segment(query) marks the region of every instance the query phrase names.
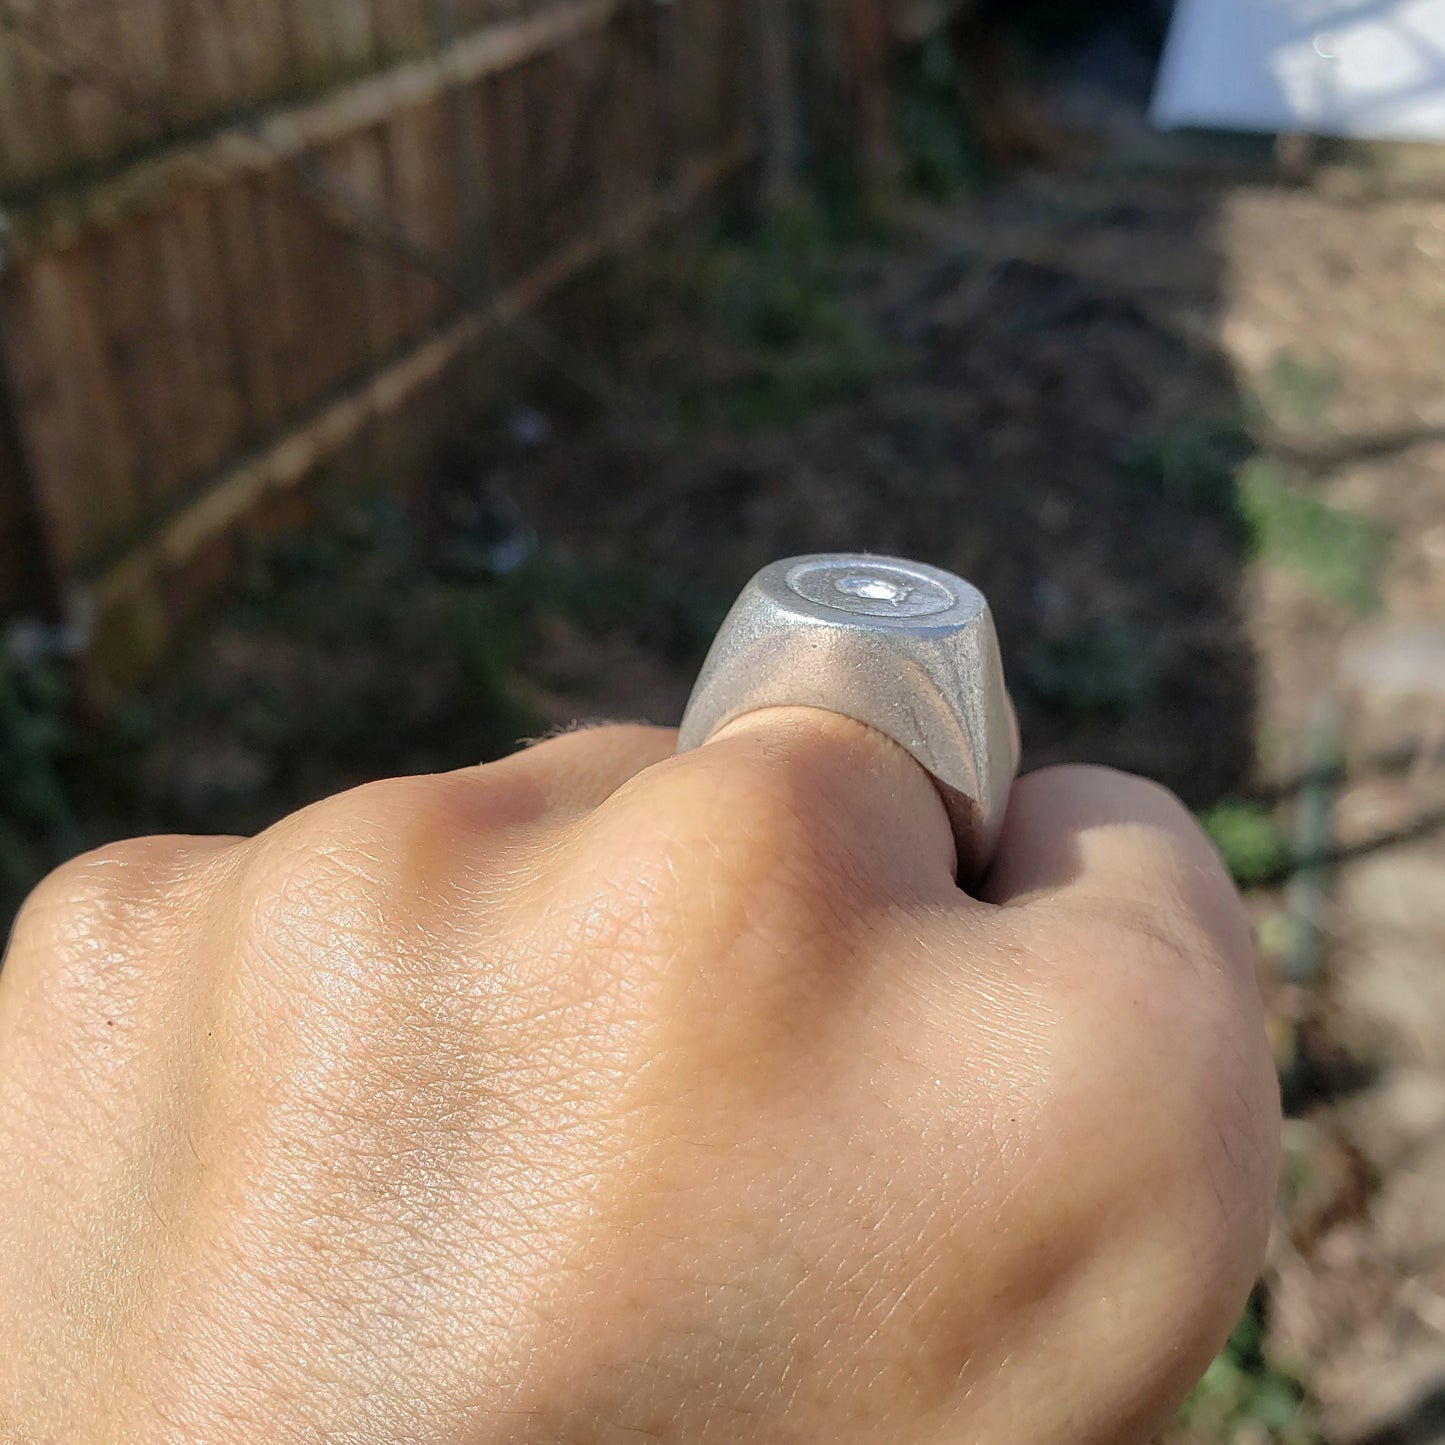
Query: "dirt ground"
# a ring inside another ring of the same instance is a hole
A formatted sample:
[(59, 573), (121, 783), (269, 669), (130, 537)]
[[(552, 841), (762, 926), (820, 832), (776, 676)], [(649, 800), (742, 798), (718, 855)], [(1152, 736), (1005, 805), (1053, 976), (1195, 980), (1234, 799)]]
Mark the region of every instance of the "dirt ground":
[[(62, 767), (87, 780), (68, 838), (145, 826), (247, 830), (309, 797), (380, 772), (461, 764), (578, 717), (678, 719), (704, 647), (732, 594), (758, 565), (793, 552), (857, 548), (922, 557), (970, 576), (994, 603), (1032, 767), (1066, 758), (1107, 762), (1163, 779), (1199, 810), (1232, 808), (1260, 857), (1238, 863), (1261, 934), (1261, 971), (1291, 1105), (1280, 1223), (1247, 1338), (1209, 1381), (1173, 1440), (1398, 1445), (1445, 1440), (1445, 364), (1445, 164), (1404, 152), (1280, 157), (1266, 146), (1159, 140), (1144, 129), (1127, 63), (1068, 67), (1042, 84), (1040, 104), (1074, 140), (1052, 167), (1015, 172), (948, 204), (905, 206), (884, 242), (832, 246), (807, 233), (691, 256), (663, 248), (668, 285), (647, 287), (648, 325), (622, 325), (609, 374), (626, 404), (579, 418), (516, 402), (506, 428), (440, 470), (419, 509), (348, 501), (329, 530), (260, 552), (241, 592), (176, 672), (103, 740), (74, 739)], [(1333, 813), (1322, 887), (1299, 882), (1288, 853), (1303, 796)], [(97, 751), (129, 760), (124, 788), (91, 767)], [(1326, 721), (1339, 729), (1342, 767), (1321, 737)]]
[[(1250, 894), (1289, 1104), (1288, 1169), (1269, 1269), (1257, 1300), (1265, 1386), (1225, 1382), (1216, 1399), (1206, 1391), (1177, 1441), (1325, 1440), (1331, 1445), (1414, 1445), (1445, 1440), (1445, 390), (1445, 185), (1404, 155), (1370, 155), (1294, 169), (1151, 146), (1138, 162), (1018, 177), (962, 207), (915, 217), (909, 244), (850, 276), (849, 303), (906, 362), (848, 404), (822, 410), (790, 428), (677, 453), (624, 453), (583, 436), (515, 475), (516, 494), (539, 497), (538, 526), (572, 547), (660, 553), (684, 576), (732, 586), (765, 560), (803, 550), (861, 547), (927, 557), (975, 579), (993, 599), (1020, 703), (1029, 766), (1085, 757), (1160, 777), (1201, 809), (1225, 799), (1253, 800), (1285, 834), (1295, 826), (1302, 777), (1319, 766), (1318, 712), (1335, 718), (1344, 767), (1324, 785), (1337, 861), (1319, 898), (1270, 881)], [(624, 648), (549, 708), (559, 722), (581, 710), (675, 718), (689, 676), (633, 671)], [(1278, 483), (1322, 510), (1259, 525), (1258, 500), (1218, 485), (1228, 474)], [(1313, 956), (1289, 964), (1287, 938), (1302, 908), (1322, 934)], [(620, 524), (601, 477), (639, 479), (635, 504)], [(1349, 561), (1350, 537), (1379, 539), (1379, 563)], [(1312, 535), (1323, 510), (1359, 529)]]

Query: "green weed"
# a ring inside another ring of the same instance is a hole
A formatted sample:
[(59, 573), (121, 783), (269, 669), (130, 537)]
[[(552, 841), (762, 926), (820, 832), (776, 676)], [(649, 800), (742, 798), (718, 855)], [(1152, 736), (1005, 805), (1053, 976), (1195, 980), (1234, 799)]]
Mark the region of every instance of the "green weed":
[(772, 216), (757, 232), (740, 243), (714, 246), (703, 253), (696, 271), (702, 284), (701, 300), (715, 324), (741, 342), (762, 347), (784, 347), (810, 341), (830, 341), (846, 338), (852, 323), (841, 303), (840, 249), (843, 241), (823, 211), (815, 206), (798, 206)]
[(965, 87), (948, 40), (939, 34), (921, 46), (899, 78), (896, 90), (896, 134), (905, 159), (905, 183), (914, 191), (933, 201), (947, 201), (977, 188), (985, 178), (987, 169), (981, 148), (966, 119), (963, 97)]
[(1288, 863), (1290, 854), (1289, 845), (1269, 809), (1259, 804), (1231, 799), (1220, 803), (1200, 815), (1200, 821), (1237, 883), (1242, 886), (1252, 886), (1277, 875)]
[(1126, 449), (1122, 461), (1143, 489), (1171, 501), (1227, 512), (1233, 512), (1237, 504), (1237, 471), (1251, 447), (1244, 429), (1233, 424), (1191, 421), (1141, 438)]
[(1363, 615), (1379, 606), (1378, 580), (1389, 548), (1389, 532), (1364, 518), (1336, 509), (1288, 484), (1279, 466), (1261, 458), (1242, 467), (1238, 480), (1240, 505), (1256, 555), (1266, 564), (1287, 568), (1309, 581), (1322, 595)]
[(78, 845), (79, 830), (63, 768), (75, 742), (68, 677), (60, 667), (48, 664), (22, 666), (0, 654), (0, 939), (16, 904), (42, 873)]
[(1025, 664), (1027, 681), (1040, 700), (1057, 711), (1078, 716), (1121, 716), (1135, 709), (1149, 697), (1157, 677), (1150, 639), (1138, 627), (1120, 620), (1087, 626), (1038, 646)]
[(1268, 369), (1263, 380), (1261, 401), (1267, 414), (1277, 414), (1298, 425), (1317, 426), (1326, 421), (1340, 390), (1341, 380), (1339, 369), (1333, 362), (1308, 360), (1287, 352), (1278, 356)]
[(778, 214), (748, 238), (716, 243), (679, 264), (674, 256), (671, 289), (677, 312), (677, 333), (690, 336), (696, 353), (658, 378), (686, 423), (749, 429), (789, 426), (816, 409), (856, 395), (906, 358), (884, 343), (870, 324), (847, 304), (848, 240), (820, 206), (804, 206)]
[(1241, 1429), (1248, 1427), (1273, 1445), (1318, 1445), (1319, 1437), (1304, 1406), (1304, 1389), (1298, 1377), (1270, 1358), (1265, 1348), (1262, 1306), (1255, 1300), (1237, 1326), (1225, 1350), (1214, 1361), (1180, 1413), (1180, 1423), (1194, 1439), (1213, 1441), (1232, 1440)]

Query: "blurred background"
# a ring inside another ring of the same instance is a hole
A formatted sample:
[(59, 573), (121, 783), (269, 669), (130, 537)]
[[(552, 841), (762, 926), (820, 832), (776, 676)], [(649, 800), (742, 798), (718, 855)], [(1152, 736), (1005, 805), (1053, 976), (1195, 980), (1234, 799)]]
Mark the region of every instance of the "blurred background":
[[(78, 850), (140, 831), (251, 832), (306, 801), (375, 776), (470, 764), (581, 718), (678, 720), (703, 653), (740, 584), (775, 557), (836, 547), (910, 554), (964, 573), (991, 596), (1023, 725), (1027, 764), (1098, 760), (1158, 777), (1196, 808), (1249, 897), (1287, 1106), (1287, 1167), (1269, 1265), (1246, 1316), (1168, 1438), (1175, 1445), (1411, 1445), (1445, 1438), (1445, 151), (1288, 135), (1157, 131), (1147, 117), (1171, 6), (1158, 0), (222, 0), (0, 0), (0, 930), (39, 875)], [(1383, 25), (1402, 5), (1343, 0), (1313, 11)], [(1187, 49), (1170, 47), (1177, 107), (1200, 109)], [(1445, 104), (1437, 52), (1411, 112)]]

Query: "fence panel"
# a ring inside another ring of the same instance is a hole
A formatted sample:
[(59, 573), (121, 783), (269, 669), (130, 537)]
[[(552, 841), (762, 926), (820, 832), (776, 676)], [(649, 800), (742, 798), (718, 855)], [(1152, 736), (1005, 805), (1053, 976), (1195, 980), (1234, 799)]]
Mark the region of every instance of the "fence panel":
[[(257, 97), (350, 71), (358, 77), (305, 104), (277, 107), (213, 135), (138, 154), (92, 181), (43, 188), (18, 207), (10, 267), (0, 274), (0, 341), (7, 359), (21, 467), (0, 471), (0, 529), (12, 534), (21, 471), (56, 569), (112, 605), (154, 618), (181, 604), (188, 557), (220, 559), (228, 529), (402, 409), (450, 386), (488, 331), (491, 304), (511, 315), (668, 210), (670, 189), (684, 180), (706, 186), (739, 160), (747, 121), (741, 0), (373, 0), (129, 0), (115, 8), (84, 0), (0, 0), (41, 32), (67, 20), (61, 49), (105, 52), (139, 95), (122, 106), (109, 86), (61, 78), (20, 33), (0, 27), (0, 187), (141, 144)], [(456, 37), (430, 56), (436, 30)], [(163, 115), (140, 92), (164, 93)], [(0, 607), (19, 605), (1, 586)]]

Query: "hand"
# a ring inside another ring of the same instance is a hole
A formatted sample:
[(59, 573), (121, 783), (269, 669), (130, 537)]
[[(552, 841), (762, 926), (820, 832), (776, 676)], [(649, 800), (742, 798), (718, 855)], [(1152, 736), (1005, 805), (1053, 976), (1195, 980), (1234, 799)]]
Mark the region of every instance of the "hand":
[(1279, 1108), (1239, 902), (1208, 845), (1175, 800), (1150, 784), (1101, 770), (1059, 769), (1020, 782), (984, 900), (959, 892), (945, 813), (927, 776), (889, 740), (827, 713), (758, 713), (698, 752), (674, 759), (672, 734), (630, 727), (574, 733), (480, 770), (371, 785), (304, 810), (252, 840), (152, 839), (109, 848), (64, 867), (40, 887), (18, 920), (0, 984), (0, 1439), (8, 1442), (425, 1442), (488, 1445), (661, 1441), (841, 1445), (1143, 1441), (1200, 1374), (1242, 1305), (1260, 1259), (1275, 1182)]

